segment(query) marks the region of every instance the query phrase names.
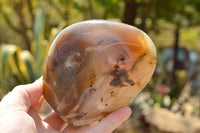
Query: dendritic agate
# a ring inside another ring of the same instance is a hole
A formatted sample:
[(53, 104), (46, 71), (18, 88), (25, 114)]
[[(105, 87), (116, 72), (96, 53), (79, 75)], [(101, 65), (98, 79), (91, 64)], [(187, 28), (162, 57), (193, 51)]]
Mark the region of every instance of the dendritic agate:
[(44, 96), (47, 101), (63, 120), (72, 125), (77, 126), (85, 125), (103, 118), (108, 114), (128, 104), (145, 86), (151, 78), (155, 68), (157, 60), (156, 50), (152, 41), (145, 33), (135, 27), (120, 23), (100, 20), (95, 20), (91, 21), (87, 21), (74, 24), (64, 29), (56, 38), (50, 48), (46, 62), (43, 79), (44, 85)]

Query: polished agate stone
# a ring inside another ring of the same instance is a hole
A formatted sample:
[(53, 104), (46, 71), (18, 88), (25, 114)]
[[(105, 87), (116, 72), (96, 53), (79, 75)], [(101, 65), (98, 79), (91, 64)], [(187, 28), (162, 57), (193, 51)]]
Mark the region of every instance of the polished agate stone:
[(151, 78), (155, 68), (157, 60), (156, 50), (152, 41), (144, 32), (132, 26), (116, 22), (97, 20), (93, 20), (91, 21), (86, 21), (74, 24), (66, 28), (60, 33), (58, 35), (51, 46), (47, 57), (43, 79), (44, 85), (43, 93), (46, 100), (62, 119), (66, 122), (72, 125), (77, 126), (88, 124), (101, 119), (110, 113), (118, 109), (127, 105), (145, 86)]

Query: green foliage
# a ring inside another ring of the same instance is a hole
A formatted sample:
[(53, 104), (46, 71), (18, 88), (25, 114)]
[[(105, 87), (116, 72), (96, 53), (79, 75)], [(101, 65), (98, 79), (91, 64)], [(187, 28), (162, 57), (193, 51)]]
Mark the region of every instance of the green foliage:
[(193, 48), (194, 50), (196, 46), (200, 44), (195, 43), (198, 42), (199, 36), (199, 31), (198, 27), (191, 27), (189, 28), (182, 29), (181, 33), (182, 32), (180, 39), (180, 45), (183, 47), (187, 47), (185, 48), (192, 50)]
[(199, 7), (197, 7), (197, 4), (199, 4), (199, 1), (197, 0), (177, 0), (179, 1), (170, 0), (166, 1), (156, 0), (155, 3), (156, 10), (157, 10), (155, 18), (161, 18), (169, 22), (170, 22), (179, 27), (184, 27), (189, 26), (198, 25), (200, 21), (199, 14)]
[(41, 75), (42, 65), (40, 65), (44, 63), (45, 56), (46, 58), (48, 48), (47, 45), (49, 45), (44, 43), (47, 43), (45, 39), (44, 41), (44, 31), (45, 25), (44, 27), (45, 21), (45, 16), (43, 7), (40, 7), (38, 11), (38, 13), (35, 19), (34, 32), (34, 37), (35, 37), (34, 41), (32, 45), (33, 45), (33, 49), (35, 49), (31, 52), (34, 54), (34, 59), (36, 63), (36, 67), (39, 68), (37, 72), (36, 71), (37, 75)]
[(26, 50), (22, 50), (20, 47), (13, 44), (2, 44), (0, 47), (0, 82), (0, 98), (9, 91), (13, 89), (13, 87), (19, 84), (25, 84), (30, 83), (34, 81), (42, 75), (46, 57), (48, 52), (49, 47), (52, 41), (52, 38), (56, 38), (55, 37), (60, 30), (59, 28), (63, 28), (63, 24), (58, 28), (53, 28), (50, 33), (50, 37), (49, 40), (45, 40), (44, 37), (44, 27), (45, 19), (44, 21), (45, 16), (43, 8), (41, 7), (36, 17), (34, 27), (34, 34), (35, 38), (33, 42), (32, 43), (31, 51)]
[[(22, 51), (21, 48), (15, 45), (9, 44), (5, 44), (0, 46), (0, 59), (1, 63), (0, 72), (1, 73), (0, 78), (1, 83), (0, 86), (0, 96), (1, 96), (11, 89), (10, 87), (14, 87), (16, 84), (29, 83), (34, 81), (35, 77), (34, 72), (35, 68), (35, 64), (34, 59), (32, 55), (29, 51), (26, 50)], [(9, 80), (7, 79), (11, 78), (15, 82), (12, 84), (13, 83), (8, 83)]]

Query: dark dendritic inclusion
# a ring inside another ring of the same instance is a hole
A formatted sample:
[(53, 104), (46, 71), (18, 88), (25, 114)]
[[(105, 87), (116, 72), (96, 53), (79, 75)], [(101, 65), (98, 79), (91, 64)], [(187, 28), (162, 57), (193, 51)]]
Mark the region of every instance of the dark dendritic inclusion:
[(121, 86), (119, 87), (128, 86), (124, 84), (124, 82), (128, 83), (132, 86), (134, 85), (134, 81), (133, 83), (132, 79), (130, 79), (128, 73), (126, 69), (122, 69), (117, 65), (114, 66), (114, 71), (113, 69), (110, 73), (113, 77), (113, 79), (110, 83), (111, 86)]

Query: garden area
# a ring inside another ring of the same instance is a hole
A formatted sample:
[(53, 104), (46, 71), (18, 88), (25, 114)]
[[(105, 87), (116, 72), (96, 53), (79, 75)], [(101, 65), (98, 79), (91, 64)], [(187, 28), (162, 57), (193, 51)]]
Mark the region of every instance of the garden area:
[[(75, 23), (87, 20), (99, 19), (125, 23), (136, 27), (147, 33), (154, 43), (157, 51), (157, 66), (152, 78), (148, 84), (129, 104), (132, 110), (132, 114), (130, 118), (114, 131), (114, 133), (200, 133), (200, 0), (170, 0), (166, 1), (158, 0), (2, 0), (0, 3), (0, 80), (0, 100), (16, 86), (18, 85), (31, 83), (43, 75), (45, 63), (50, 46), (58, 33), (68, 26)], [(45, 102), (41, 111), (41, 117), (46, 115), (53, 109)]]

